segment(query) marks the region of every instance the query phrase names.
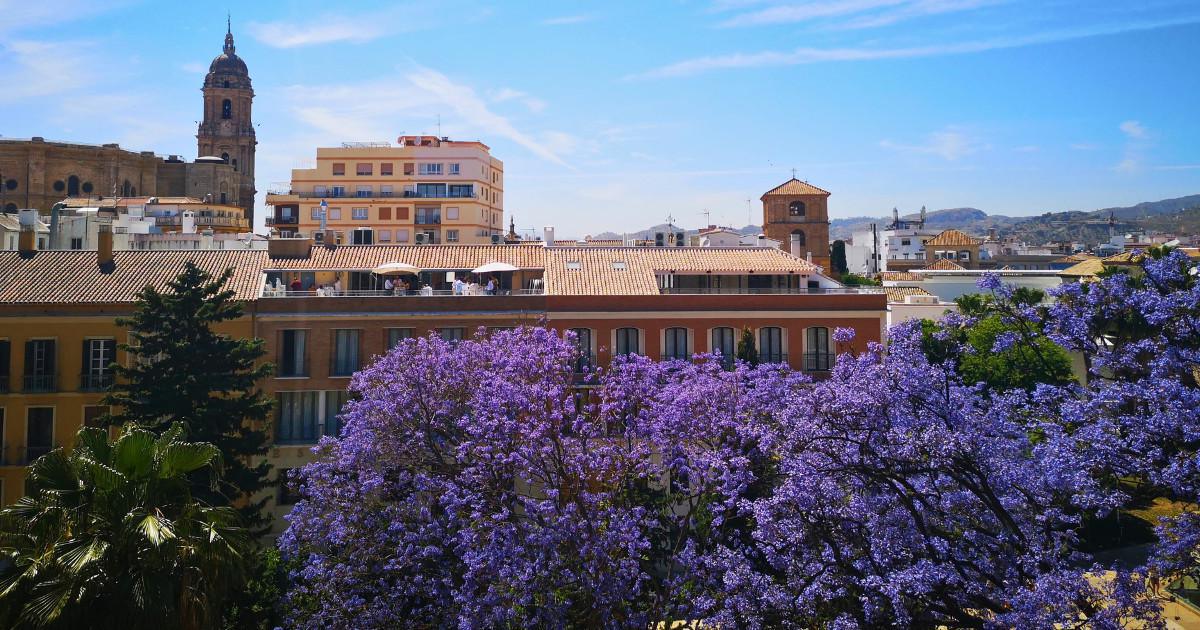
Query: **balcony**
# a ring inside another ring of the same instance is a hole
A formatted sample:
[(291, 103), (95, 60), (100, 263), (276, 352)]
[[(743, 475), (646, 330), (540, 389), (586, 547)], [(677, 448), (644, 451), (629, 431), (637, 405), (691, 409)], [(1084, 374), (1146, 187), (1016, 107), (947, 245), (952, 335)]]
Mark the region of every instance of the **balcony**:
[(354, 195), (348, 195), (346, 191), (338, 191), (330, 190), (325, 192), (305, 191), (289, 191), (270, 192), (269, 195), (290, 196), (305, 199), (360, 198), (391, 198), (398, 197), (418, 199), (474, 199), (479, 197), (474, 191), (456, 191), (434, 192), (403, 191), (399, 193), (379, 191), (366, 196), (360, 195), (356, 190)]
[(804, 371), (830, 371), (835, 361), (835, 355), (831, 352), (807, 352), (804, 356)]
[(55, 374), (28, 374), (24, 376), (23, 385), (23, 392), (28, 393), (49, 393), (57, 391), (57, 379)]
[(780, 352), (760, 352), (758, 358), (760, 364), (773, 364), (782, 363), (784, 364), (788, 363), (788, 354)]
[(415, 225), (440, 225), (442, 221), (440, 215), (428, 216), (423, 216), (419, 214), (414, 219)]
[(660, 287), (660, 293), (666, 295), (771, 295), (775, 294), (784, 295), (792, 294), (796, 295), (847, 294), (877, 294), (886, 292), (883, 287), (848, 287), (826, 288), (793, 288), (757, 287), (753, 288), (745, 287), (727, 287), (710, 288), (688, 287)]
[(265, 218), (266, 226), (270, 227), (271, 226), (284, 225), (291, 226), (298, 225), (299, 221), (298, 216), (294, 215), (286, 215), (275, 217), (269, 216)]
[(536, 296), (545, 294), (542, 289), (518, 289), (500, 292), (494, 295), (482, 293), (456, 294), (451, 290), (435, 290), (431, 289), (402, 291), (392, 290), (344, 290), (339, 292), (319, 290), (307, 290), (295, 291), (283, 289), (277, 290), (268, 285), (264, 290), (262, 297), (267, 298), (303, 298), (326, 297), (336, 298), (345, 297), (377, 297), (398, 298), (411, 297), (415, 298), (428, 297), (450, 297), (454, 298), (477, 297), (487, 298), (501, 296)]
[(103, 372), (99, 373), (82, 373), (80, 376), (80, 391), (85, 392), (98, 392), (105, 391), (113, 384), (113, 374), (110, 372)]

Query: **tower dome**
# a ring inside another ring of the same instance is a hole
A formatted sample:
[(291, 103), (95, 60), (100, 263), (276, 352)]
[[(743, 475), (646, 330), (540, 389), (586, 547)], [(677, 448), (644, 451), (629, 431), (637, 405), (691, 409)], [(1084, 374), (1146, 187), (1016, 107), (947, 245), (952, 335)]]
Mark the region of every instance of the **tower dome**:
[(231, 31), (231, 24), (227, 19), (227, 29), (222, 54), (213, 59), (205, 79), (205, 87), (251, 87), (250, 79), (246, 64), (236, 53), (236, 49)]

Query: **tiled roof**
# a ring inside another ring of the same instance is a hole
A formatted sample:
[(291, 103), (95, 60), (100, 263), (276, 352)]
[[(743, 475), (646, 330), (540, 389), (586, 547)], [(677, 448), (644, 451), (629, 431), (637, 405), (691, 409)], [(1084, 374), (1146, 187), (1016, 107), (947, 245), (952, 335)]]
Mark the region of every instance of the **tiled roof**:
[(266, 259), (266, 252), (237, 250), (225, 251), (116, 251), (114, 258), (115, 265), (109, 274), (98, 268), (96, 251), (56, 250), (38, 252), (27, 258), (15, 251), (0, 251), (0, 304), (126, 303), (134, 301), (138, 292), (148, 285), (162, 288), (183, 269), (185, 262), (190, 260), (210, 273), (218, 274), (231, 267), (235, 270), (230, 286), (238, 300), (255, 300), (260, 289), (262, 267)]
[(1098, 258), (1092, 254), (1082, 253), (1076, 253), (1061, 257), (1052, 261), (1054, 263), (1069, 263), (1073, 264), (1090, 260)]
[(952, 270), (964, 270), (964, 267), (948, 259), (939, 259), (923, 268), (923, 269), (928, 270), (947, 271)]
[(915, 287), (886, 287), (885, 291), (888, 297), (888, 302), (904, 302), (904, 297), (911, 295), (932, 295), (923, 288)]
[(884, 271), (879, 274), (881, 281), (921, 281), (925, 279), (922, 275), (906, 271)]
[(203, 205), (229, 205), (227, 204), (207, 204), (201, 199), (190, 197), (169, 197), (139, 196), (137, 197), (73, 197), (62, 200), (66, 207), (73, 208), (89, 207), (100, 208), (123, 208), (132, 205), (141, 205), (148, 204), (151, 198), (156, 198), (159, 205), (185, 205), (190, 204)]
[(777, 195), (830, 195), (831, 193), (812, 185), (806, 182), (793, 178), (780, 185), (764, 193), (762, 197)]
[(545, 279), (547, 293), (553, 295), (650, 295), (659, 293), (656, 272), (704, 273), (709, 272), (766, 272), (807, 274), (816, 272), (817, 268), (809, 262), (774, 248), (635, 247), (547, 248)]
[(1076, 277), (1095, 277), (1104, 267), (1104, 261), (1098, 258), (1091, 258), (1086, 260), (1079, 262), (1061, 271), (1058, 275)]
[(556, 246), (610, 246), (621, 246), (625, 243), (620, 239), (610, 239), (588, 240), (580, 241), (569, 239), (555, 239), (553, 245)]
[(966, 246), (979, 245), (981, 241), (955, 229), (949, 229), (943, 231), (925, 243), (926, 248), (940, 246)]
[(375, 245), (341, 245), (335, 247), (313, 246), (310, 258), (278, 258), (269, 260), (264, 268), (275, 270), (368, 270), (388, 262), (403, 262), (427, 270), (456, 270), (471, 269), (490, 262), (504, 262), (522, 269), (544, 269), (543, 246), (481, 245), (421, 245), (399, 246)]

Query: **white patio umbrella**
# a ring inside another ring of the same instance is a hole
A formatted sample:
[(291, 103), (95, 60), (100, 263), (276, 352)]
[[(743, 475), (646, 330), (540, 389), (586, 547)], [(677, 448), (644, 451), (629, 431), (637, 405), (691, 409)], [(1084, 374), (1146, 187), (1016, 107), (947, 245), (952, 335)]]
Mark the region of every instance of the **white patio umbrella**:
[(415, 274), (421, 271), (421, 269), (410, 264), (401, 262), (388, 262), (372, 269), (373, 273), (381, 275), (394, 275)]
[(518, 271), (519, 269), (511, 264), (500, 262), (489, 262), (472, 270), (472, 273), (478, 273), (483, 274), (488, 273), (503, 272)]

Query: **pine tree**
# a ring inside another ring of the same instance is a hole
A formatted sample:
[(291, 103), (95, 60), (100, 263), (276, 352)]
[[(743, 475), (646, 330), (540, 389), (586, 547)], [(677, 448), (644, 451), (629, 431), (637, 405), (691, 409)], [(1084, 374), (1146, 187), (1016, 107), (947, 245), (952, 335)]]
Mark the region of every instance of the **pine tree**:
[(831, 245), (831, 260), (832, 272), (840, 275), (848, 273), (848, 266), (846, 254), (846, 245), (844, 241), (840, 240), (835, 240)]
[(755, 345), (754, 335), (749, 327), (744, 327), (737, 348), (737, 358), (753, 366), (758, 364), (759, 358)]
[(116, 379), (104, 402), (114, 408), (111, 424), (131, 423), (161, 433), (177, 421), (186, 428), (188, 440), (215, 444), (224, 456), (225, 472), (215, 483), (211, 473), (202, 472), (194, 477), (196, 496), (213, 505), (236, 504), (250, 527), (262, 527), (268, 522), (261, 512), (265, 499), (252, 503), (251, 496), (268, 485), (269, 464), (265, 460), (269, 442), (265, 428), (273, 403), (256, 385), (273, 371), (273, 365), (257, 362), (265, 353), (262, 339), (238, 339), (213, 331), (213, 325), (239, 318), (244, 310), (234, 299), (234, 291), (224, 288), (233, 271), (229, 269), (216, 278), (190, 262), (164, 292), (148, 286), (140, 292), (133, 317), (118, 319), (118, 324), (130, 328), (130, 343), (119, 346), (132, 357), (127, 365), (115, 365)]

